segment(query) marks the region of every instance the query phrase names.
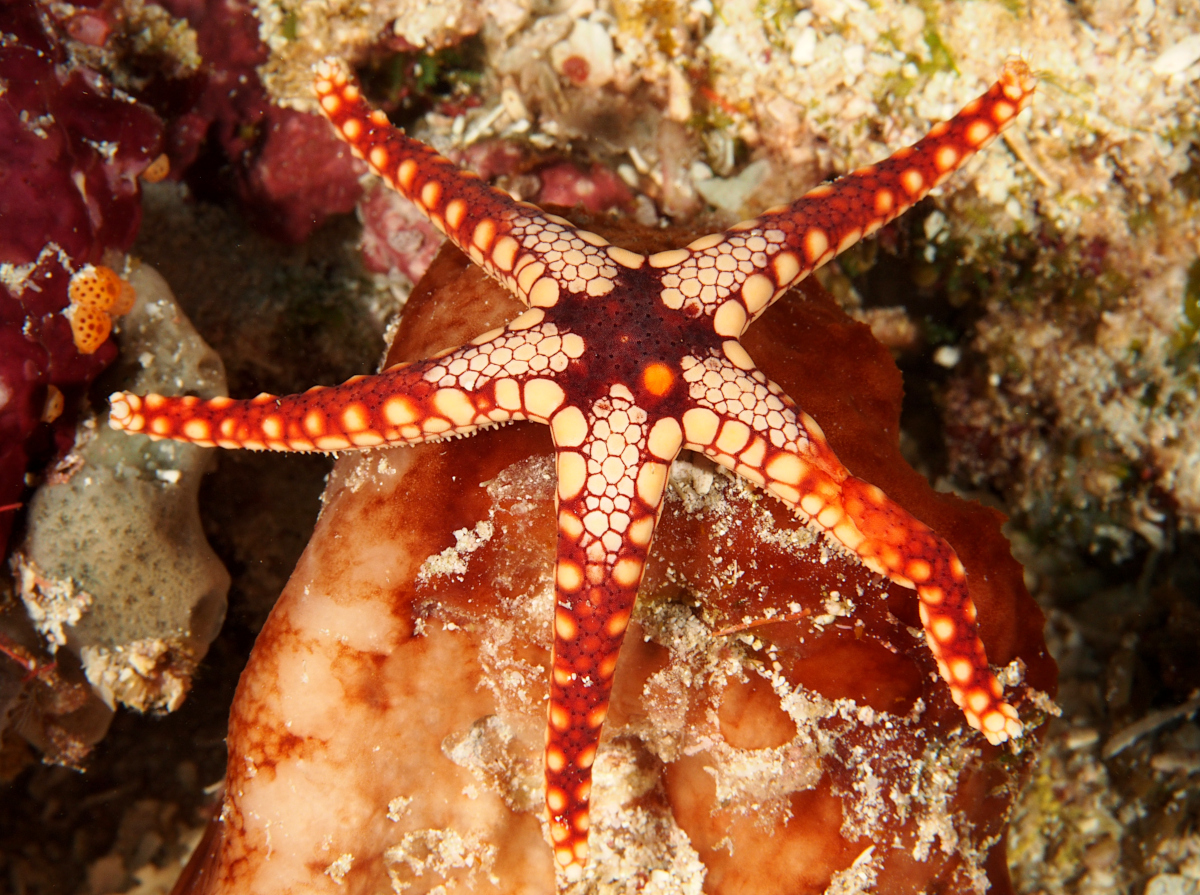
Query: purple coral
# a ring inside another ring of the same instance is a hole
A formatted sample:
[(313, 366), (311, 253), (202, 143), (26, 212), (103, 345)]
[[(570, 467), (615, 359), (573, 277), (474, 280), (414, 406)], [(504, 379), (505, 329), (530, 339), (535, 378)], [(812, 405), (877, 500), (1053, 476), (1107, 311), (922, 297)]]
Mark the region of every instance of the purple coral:
[[(89, 263), (99, 263), (107, 250), (127, 251), (136, 235), (141, 216), (138, 176), (161, 153), (162, 129), (158, 116), (141, 104), (115, 95), (103, 75), (73, 63), (64, 49), (57, 26), (33, 0), (18, 0), (0, 5), (0, 29), (7, 37), (0, 47), (0, 246), (0, 504), (7, 508), (21, 500), (28, 465), (70, 444), (75, 423), (70, 412), (58, 415), (117, 354), (111, 341), (86, 356), (77, 349), (65, 314), (70, 274)], [(14, 513), (0, 510), (0, 551), (6, 548)]]

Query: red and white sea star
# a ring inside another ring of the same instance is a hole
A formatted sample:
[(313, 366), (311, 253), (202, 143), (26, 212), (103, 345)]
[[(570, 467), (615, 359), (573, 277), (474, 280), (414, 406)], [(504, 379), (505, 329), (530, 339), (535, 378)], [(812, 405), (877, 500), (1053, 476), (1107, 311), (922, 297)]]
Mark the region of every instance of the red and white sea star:
[(644, 257), (500, 192), (389, 125), (383, 113), (369, 107), (343, 65), (328, 60), (317, 67), (316, 90), (322, 110), (342, 138), (390, 185), (413, 202), (461, 249), (529, 308), (504, 327), (428, 359), (285, 398), (265, 394), (247, 401), (114, 393), (110, 421), (115, 428), (210, 446), (288, 451), (335, 451), (428, 442), (515, 420), (532, 420), (549, 425), (556, 450), (558, 539), (551, 692), (545, 756), (546, 801), (557, 864), (570, 870), (587, 863), (591, 771), (609, 703), (613, 674), (662, 506), (669, 466), (682, 449), (697, 451), (776, 495), (809, 524), (854, 553), (870, 569), (917, 592), (926, 640), (967, 722), (995, 745), (1020, 735), (1023, 727), (988, 665), (962, 563), (947, 543), (874, 486), (851, 475), (829, 448), (818, 424), (758, 370), (738, 339), (749, 325), (800, 279), (908, 209), (1013, 121), (1034, 92), (1035, 80), (1023, 61), (1008, 61), (999, 81), (951, 120), (935, 125), (923, 140), (879, 163), (814, 189), (797, 201), (681, 247)]

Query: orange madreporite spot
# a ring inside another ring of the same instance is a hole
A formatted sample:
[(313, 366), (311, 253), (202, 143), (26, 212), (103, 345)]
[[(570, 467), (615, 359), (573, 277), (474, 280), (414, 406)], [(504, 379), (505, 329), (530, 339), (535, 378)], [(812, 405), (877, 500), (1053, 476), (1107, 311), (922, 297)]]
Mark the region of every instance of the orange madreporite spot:
[(650, 393), (657, 396), (665, 395), (671, 388), (675, 380), (675, 376), (667, 365), (660, 363), (652, 363), (643, 370), (642, 378), (643, 384)]

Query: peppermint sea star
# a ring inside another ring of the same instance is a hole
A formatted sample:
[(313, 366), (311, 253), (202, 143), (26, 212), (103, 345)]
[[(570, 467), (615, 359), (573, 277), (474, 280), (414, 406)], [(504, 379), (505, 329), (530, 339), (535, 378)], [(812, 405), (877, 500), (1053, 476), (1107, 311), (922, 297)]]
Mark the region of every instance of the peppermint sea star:
[(368, 106), (343, 63), (327, 59), (316, 67), (315, 88), (321, 109), (339, 134), (392, 187), (415, 203), (452, 242), (529, 307), (506, 326), (434, 357), (285, 398), (262, 393), (251, 401), (114, 393), (109, 424), (118, 429), (213, 447), (329, 452), (434, 441), (517, 419), (548, 424), (556, 450), (558, 543), (555, 572), (556, 604), (545, 769), (549, 829), (557, 862), (572, 878), (587, 863), (591, 775), (617, 661), (659, 517), (670, 464), (682, 449), (697, 451), (774, 494), (806, 522), (857, 555), (871, 570), (917, 592), (927, 644), (968, 723), (995, 745), (1020, 735), (1023, 727), (988, 665), (963, 566), (949, 545), (874, 486), (851, 475), (831, 451), (817, 423), (759, 371), (738, 340), (745, 328), (804, 276), (908, 209), (1013, 121), (1032, 95), (1036, 82), (1025, 62), (1010, 59), (996, 84), (909, 149), (812, 190), (797, 201), (681, 247), (643, 257), (505, 194), (390, 126), (385, 114)]

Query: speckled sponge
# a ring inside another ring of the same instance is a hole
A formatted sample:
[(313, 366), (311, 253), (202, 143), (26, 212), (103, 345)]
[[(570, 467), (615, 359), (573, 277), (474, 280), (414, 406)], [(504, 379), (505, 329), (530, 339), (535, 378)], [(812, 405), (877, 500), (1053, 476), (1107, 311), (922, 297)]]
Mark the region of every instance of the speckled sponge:
[[(117, 701), (139, 710), (174, 711), (186, 696), (192, 671), (216, 635), (224, 615), (230, 577), (203, 537), (196, 497), (212, 451), (186, 444), (129, 439), (92, 418), (81, 424), (74, 451), (35, 494), (30, 504), (27, 539), (14, 558), (24, 602), (40, 631), (54, 647), (66, 647), (79, 656), (89, 681), (111, 708)], [(226, 393), (223, 365), (182, 314), (163, 278), (147, 266), (135, 266), (128, 279), (138, 298), (132, 311), (121, 320), (118, 371), (132, 387), (214, 397)]]

